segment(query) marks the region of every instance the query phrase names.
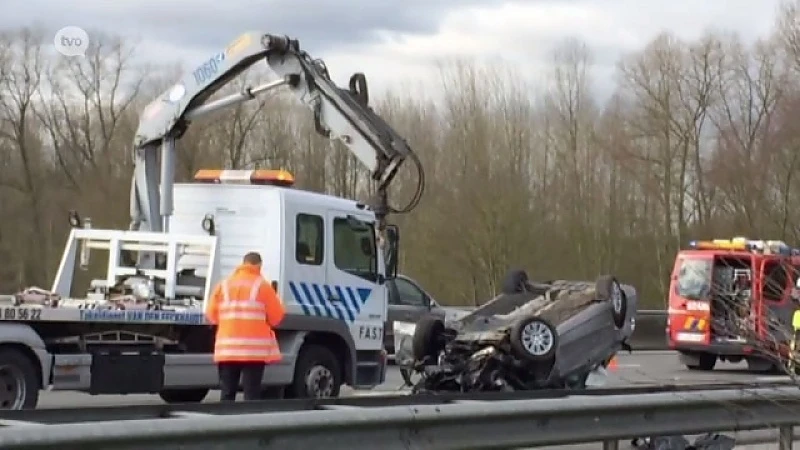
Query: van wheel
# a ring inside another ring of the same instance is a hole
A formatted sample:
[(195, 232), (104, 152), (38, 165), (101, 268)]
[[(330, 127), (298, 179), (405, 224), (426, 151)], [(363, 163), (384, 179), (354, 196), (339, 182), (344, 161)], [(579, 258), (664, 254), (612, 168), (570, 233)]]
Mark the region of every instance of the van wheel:
[(205, 399), (210, 389), (167, 389), (160, 392), (159, 395), (163, 401), (169, 404), (182, 403), (200, 403)]
[(699, 354), (698, 357), (698, 364), (687, 364), (686, 367), (691, 370), (696, 370), (709, 371), (713, 370), (717, 361), (717, 357), (715, 355), (707, 354)]
[(334, 354), (326, 347), (315, 345), (309, 345), (301, 349), (296, 363), (294, 379), (289, 392), (291, 398), (317, 398), (338, 397), (342, 383), (342, 371), (340, 363)]
[(20, 350), (10, 348), (0, 349), (0, 410), (11, 410), (34, 409), (38, 403), (40, 384), (37, 371), (32, 360)]

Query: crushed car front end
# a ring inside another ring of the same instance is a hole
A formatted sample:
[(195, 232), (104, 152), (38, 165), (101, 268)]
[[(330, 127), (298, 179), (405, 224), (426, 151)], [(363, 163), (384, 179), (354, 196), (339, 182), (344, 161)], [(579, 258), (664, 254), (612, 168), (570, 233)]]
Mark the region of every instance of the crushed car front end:
[(414, 324), (396, 324), (395, 334), (397, 354), (396, 359), (408, 384), (417, 392), (469, 391), (511, 391), (550, 388), (585, 388), (590, 374), (603, 370), (619, 350), (628, 348), (627, 342), (634, 330), (637, 299), (634, 287), (620, 284), (615, 277), (603, 276), (594, 283), (581, 281), (556, 281), (545, 283), (524, 282), (519, 289), (506, 291), (466, 316), (446, 324), (434, 317), (427, 317)]

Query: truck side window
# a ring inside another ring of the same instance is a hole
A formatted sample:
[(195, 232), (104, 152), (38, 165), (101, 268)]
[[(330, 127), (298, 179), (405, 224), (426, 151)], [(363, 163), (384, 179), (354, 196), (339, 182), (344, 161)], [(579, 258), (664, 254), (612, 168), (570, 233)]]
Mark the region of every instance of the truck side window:
[(370, 223), (362, 229), (355, 229), (345, 218), (335, 218), (333, 222), (334, 246), (334, 263), (337, 268), (356, 276), (372, 281), (377, 281), (377, 259), (374, 227)]
[(296, 222), (296, 244), (295, 249), (296, 261), (301, 264), (310, 265), (321, 265), (323, 260), (324, 248), (324, 224), (322, 216), (301, 213), (297, 215)]

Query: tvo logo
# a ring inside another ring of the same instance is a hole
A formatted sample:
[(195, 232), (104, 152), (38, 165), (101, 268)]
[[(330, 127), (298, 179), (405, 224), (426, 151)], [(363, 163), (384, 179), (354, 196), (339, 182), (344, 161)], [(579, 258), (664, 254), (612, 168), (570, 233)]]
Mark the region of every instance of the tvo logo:
[(79, 27), (73, 26), (68, 26), (59, 30), (54, 37), (54, 44), (57, 51), (64, 56), (83, 56), (88, 49), (89, 43), (89, 37), (86, 31)]

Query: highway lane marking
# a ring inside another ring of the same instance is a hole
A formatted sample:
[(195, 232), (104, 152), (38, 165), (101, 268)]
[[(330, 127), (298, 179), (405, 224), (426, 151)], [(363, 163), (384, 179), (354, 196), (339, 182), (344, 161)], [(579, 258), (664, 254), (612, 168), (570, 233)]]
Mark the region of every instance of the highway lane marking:
[(774, 376), (766, 376), (756, 377), (755, 379), (758, 381), (787, 381), (791, 379), (789, 376), (783, 375), (776, 375)]

